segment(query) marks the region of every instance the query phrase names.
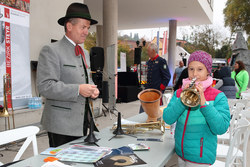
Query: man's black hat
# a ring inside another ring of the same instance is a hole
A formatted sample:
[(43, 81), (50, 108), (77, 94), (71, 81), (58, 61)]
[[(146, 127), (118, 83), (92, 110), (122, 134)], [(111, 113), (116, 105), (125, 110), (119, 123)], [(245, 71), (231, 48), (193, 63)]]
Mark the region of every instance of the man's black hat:
[(87, 5), (80, 3), (72, 3), (68, 8), (66, 12), (66, 15), (58, 20), (58, 24), (64, 26), (65, 21), (71, 18), (81, 18), (89, 20), (91, 22), (90, 25), (96, 24), (98, 23), (97, 21), (92, 19)]

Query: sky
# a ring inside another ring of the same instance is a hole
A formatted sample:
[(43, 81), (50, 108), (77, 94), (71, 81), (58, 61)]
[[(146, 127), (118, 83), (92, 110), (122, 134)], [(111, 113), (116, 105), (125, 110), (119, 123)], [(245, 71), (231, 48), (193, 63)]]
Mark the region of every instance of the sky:
[[(214, 0), (214, 4), (213, 23), (213, 27), (218, 31), (225, 36), (222, 38), (230, 37), (230, 33), (229, 28), (225, 28), (224, 25), (224, 18), (223, 9), (225, 8), (225, 4), (227, 0)], [(126, 35), (124, 34), (130, 35), (131, 32), (132, 34), (132, 38), (134, 35), (134, 33), (139, 33), (139, 38), (143, 38), (147, 40), (148, 41), (152, 40), (153, 38), (157, 36), (157, 31), (160, 31), (159, 35), (161, 36), (159, 37), (163, 37), (163, 32), (169, 29), (167, 28), (169, 27), (159, 27), (161, 28), (143, 29), (135, 29), (125, 30), (119, 31), (119, 35)], [(190, 32), (188, 26), (184, 27), (177, 27), (177, 39), (182, 39), (184, 32)]]

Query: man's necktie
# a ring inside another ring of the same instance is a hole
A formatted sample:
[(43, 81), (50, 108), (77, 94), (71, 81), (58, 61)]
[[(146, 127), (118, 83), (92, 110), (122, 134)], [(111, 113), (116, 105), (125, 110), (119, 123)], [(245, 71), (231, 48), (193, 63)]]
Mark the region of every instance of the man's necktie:
[(86, 69), (88, 68), (87, 61), (86, 63), (85, 55), (82, 48), (80, 47), (82, 46), (76, 45), (75, 48), (75, 52), (76, 56), (80, 56), (78, 55), (81, 54), (83, 58)]

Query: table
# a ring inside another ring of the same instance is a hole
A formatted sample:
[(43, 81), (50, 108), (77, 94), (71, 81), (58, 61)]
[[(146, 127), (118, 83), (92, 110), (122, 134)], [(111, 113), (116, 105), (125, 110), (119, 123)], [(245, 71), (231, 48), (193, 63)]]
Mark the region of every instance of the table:
[[(136, 165), (138, 167), (163, 167), (168, 161), (174, 153), (174, 146), (175, 148), (174, 138), (170, 135), (169, 130), (166, 130), (165, 134), (162, 136), (159, 130), (155, 130), (140, 134), (136, 134), (137, 137), (140, 138), (150, 137), (157, 138), (163, 137), (163, 142), (149, 141), (142, 141), (146, 144), (151, 148), (147, 151), (134, 151), (135, 154), (148, 164)], [(95, 134), (96, 138), (101, 139), (96, 143), (100, 146), (105, 147), (118, 148), (133, 143), (139, 143), (136, 138), (126, 135), (120, 135), (116, 137), (109, 141), (113, 134), (109, 127), (105, 128), (98, 133), (96, 131)], [(38, 155), (29, 158), (13, 165), (10, 167), (39, 167), (44, 164), (43, 159), (49, 156), (45, 155)], [(137, 115), (130, 118), (128, 120), (139, 122), (145, 122), (148, 116), (144, 113), (141, 114)], [(91, 164), (75, 163), (74, 167), (92, 167), (95, 165)], [(71, 142), (72, 143), (83, 141), (85, 137), (84, 137)], [(60, 148), (65, 148), (71, 143), (67, 143), (67, 144), (60, 146)], [(39, 150), (42, 151), (44, 150)]]

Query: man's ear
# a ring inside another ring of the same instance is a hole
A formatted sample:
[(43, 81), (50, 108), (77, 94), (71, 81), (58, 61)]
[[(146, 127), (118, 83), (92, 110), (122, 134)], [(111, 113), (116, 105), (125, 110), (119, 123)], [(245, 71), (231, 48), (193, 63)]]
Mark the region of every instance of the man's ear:
[(69, 22), (67, 22), (66, 25), (67, 30), (70, 31), (72, 30), (72, 24)]

